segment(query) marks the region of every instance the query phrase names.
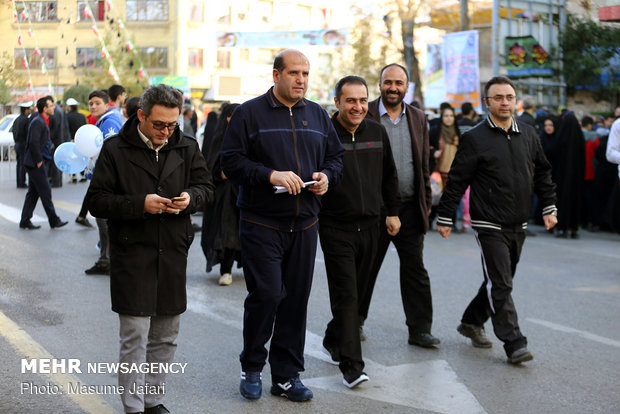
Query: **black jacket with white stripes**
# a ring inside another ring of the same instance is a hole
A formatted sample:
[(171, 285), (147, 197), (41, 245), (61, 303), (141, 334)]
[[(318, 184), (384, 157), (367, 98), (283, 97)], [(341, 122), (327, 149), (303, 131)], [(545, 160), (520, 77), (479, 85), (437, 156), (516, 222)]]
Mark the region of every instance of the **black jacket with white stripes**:
[(556, 200), (555, 185), (551, 179), (551, 167), (545, 156), (537, 134), (534, 128), (513, 118), (511, 126), (507, 131), (497, 126), (488, 116), (485, 121), (480, 123), (462, 136), (455, 159), (450, 170), (447, 184), (438, 207), (438, 225), (452, 226), (452, 218), (467, 187), (471, 185), (470, 200), (470, 210), (472, 227), (479, 229), (483, 228), (500, 230), (504, 228), (525, 228), (531, 212), (533, 193), (537, 194), (543, 209), (543, 215), (557, 211), (555, 204)]

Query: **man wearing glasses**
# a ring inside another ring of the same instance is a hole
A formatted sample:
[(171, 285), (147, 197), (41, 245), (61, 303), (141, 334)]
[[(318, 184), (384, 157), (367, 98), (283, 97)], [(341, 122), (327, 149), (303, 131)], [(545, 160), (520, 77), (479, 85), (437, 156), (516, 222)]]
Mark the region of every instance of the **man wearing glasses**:
[(169, 412), (163, 405), (165, 389), (165, 370), (159, 369), (172, 361), (176, 347), (175, 341), (179, 330), (180, 316), (186, 309), (186, 268), (188, 251), (194, 236), (190, 215), (212, 200), (214, 186), (196, 140), (180, 131), (177, 120), (183, 107), (183, 98), (180, 91), (162, 84), (148, 89), (141, 98), (137, 116), (129, 119), (119, 133), (104, 142), (87, 196), (90, 211), (95, 217), (107, 219), (110, 239), (110, 273), (112, 310), (120, 315), (120, 363), (130, 367), (139, 367), (148, 362), (146, 370), (119, 371), (119, 386), (123, 387), (121, 398), (126, 412), (160, 414)]
[(516, 364), (531, 360), (533, 356), (527, 348), (527, 339), (520, 331), (515, 306), (511, 297), (512, 283), (525, 238), (525, 231), (530, 212), (533, 194), (532, 190), (536, 192), (543, 207), (543, 216), (546, 229), (552, 229), (557, 223), (557, 217), (555, 186), (551, 180), (551, 167), (544, 154), (535, 129), (513, 117), (516, 99), (514, 85), (509, 78), (500, 76), (490, 79), (485, 87), (485, 103), (489, 112), (488, 118), (463, 135), (454, 161), (450, 170), (448, 182), (438, 208), (438, 232), (448, 240), (451, 230), (453, 217), (461, 198), (467, 187), (471, 185), (470, 208), (474, 233), (481, 250), (484, 280), (477, 294), (465, 311), (457, 330), (464, 336), (470, 338), (474, 347), (491, 348), (493, 343), (484, 335), (484, 323), (491, 318), (495, 334), (504, 344), (509, 363)]

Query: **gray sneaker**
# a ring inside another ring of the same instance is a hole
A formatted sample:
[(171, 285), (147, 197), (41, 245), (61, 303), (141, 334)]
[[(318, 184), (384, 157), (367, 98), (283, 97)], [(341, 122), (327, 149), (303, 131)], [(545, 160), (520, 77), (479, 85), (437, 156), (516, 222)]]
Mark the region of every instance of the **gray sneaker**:
[(492, 348), (492, 342), (487, 338), (485, 334), (484, 327), (471, 324), (462, 323), (457, 327), (457, 331), (462, 335), (466, 337), (470, 338), (473, 346), (479, 348)]
[(529, 350), (525, 347), (524, 347), (514, 351), (508, 358), (508, 362), (512, 364), (519, 364), (523, 362), (529, 361), (533, 359), (533, 356)]

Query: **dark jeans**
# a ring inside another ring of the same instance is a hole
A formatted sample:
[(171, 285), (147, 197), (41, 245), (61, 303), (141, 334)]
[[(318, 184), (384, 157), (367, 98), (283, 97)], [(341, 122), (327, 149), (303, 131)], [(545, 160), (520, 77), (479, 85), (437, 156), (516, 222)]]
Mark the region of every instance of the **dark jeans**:
[(484, 280), (477, 294), (468, 306), (460, 322), (481, 326), (491, 317), (495, 335), (504, 342), (504, 348), (508, 356), (518, 349), (527, 346), (527, 339), (522, 334), (519, 327), (517, 314), (511, 294), (515, 272), (525, 238), (525, 232), (521, 230), (510, 231), (476, 230), (475, 235), (481, 250), (481, 256)]
[(359, 331), (358, 298), (364, 296), (375, 257), (379, 235), (379, 223), (361, 231), (345, 231), (332, 227), (322, 226), (319, 231), (322, 250), (324, 255), (329, 291), (331, 308), (333, 317), (327, 326), (323, 343), (325, 347), (339, 355), (340, 359), (340, 368), (343, 374), (351, 373), (360, 374), (364, 368)]
[(244, 348), (239, 357), (243, 371), (261, 371), (266, 361), (268, 354), (265, 345), (271, 337), (269, 359), (273, 381), (282, 381), (295, 376), (304, 369), (304, 352), (306, 328), (307, 305), (312, 283), (318, 235), (318, 224), (304, 231), (292, 232), (283, 232), (241, 220), (240, 225), (240, 237), (243, 267), (248, 294), (244, 303), (244, 321), (243, 330)]
[(369, 279), (367, 289), (359, 304), (359, 312), (360, 320), (364, 321), (367, 317), (375, 283), (384, 258), (390, 243), (393, 242), (397, 250), (400, 261), (400, 279), (401, 295), (409, 333), (430, 333), (433, 313), (430, 280), (423, 261), (424, 236), (422, 223), (419, 223), (419, 208), (412, 202), (402, 204), (399, 214), (401, 225), (400, 233), (393, 237), (388, 234), (385, 224), (385, 216), (380, 219), (379, 239), (376, 257)]
[(54, 226), (61, 222), (61, 220), (56, 213), (52, 200), (51, 190), (47, 175), (47, 169), (50, 161), (45, 160), (40, 168), (26, 168), (29, 178), (29, 185), (25, 198), (21, 216), (20, 225), (24, 225), (28, 223), (32, 217), (37, 203), (40, 198), (48, 218), (49, 226)]

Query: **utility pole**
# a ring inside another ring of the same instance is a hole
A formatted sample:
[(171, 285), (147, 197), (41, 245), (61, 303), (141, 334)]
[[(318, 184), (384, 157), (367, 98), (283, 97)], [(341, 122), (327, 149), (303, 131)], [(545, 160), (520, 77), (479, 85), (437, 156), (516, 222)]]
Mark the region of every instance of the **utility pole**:
[(469, 30), (469, 26), (468, 5), (468, 0), (460, 0), (460, 30), (463, 31)]

